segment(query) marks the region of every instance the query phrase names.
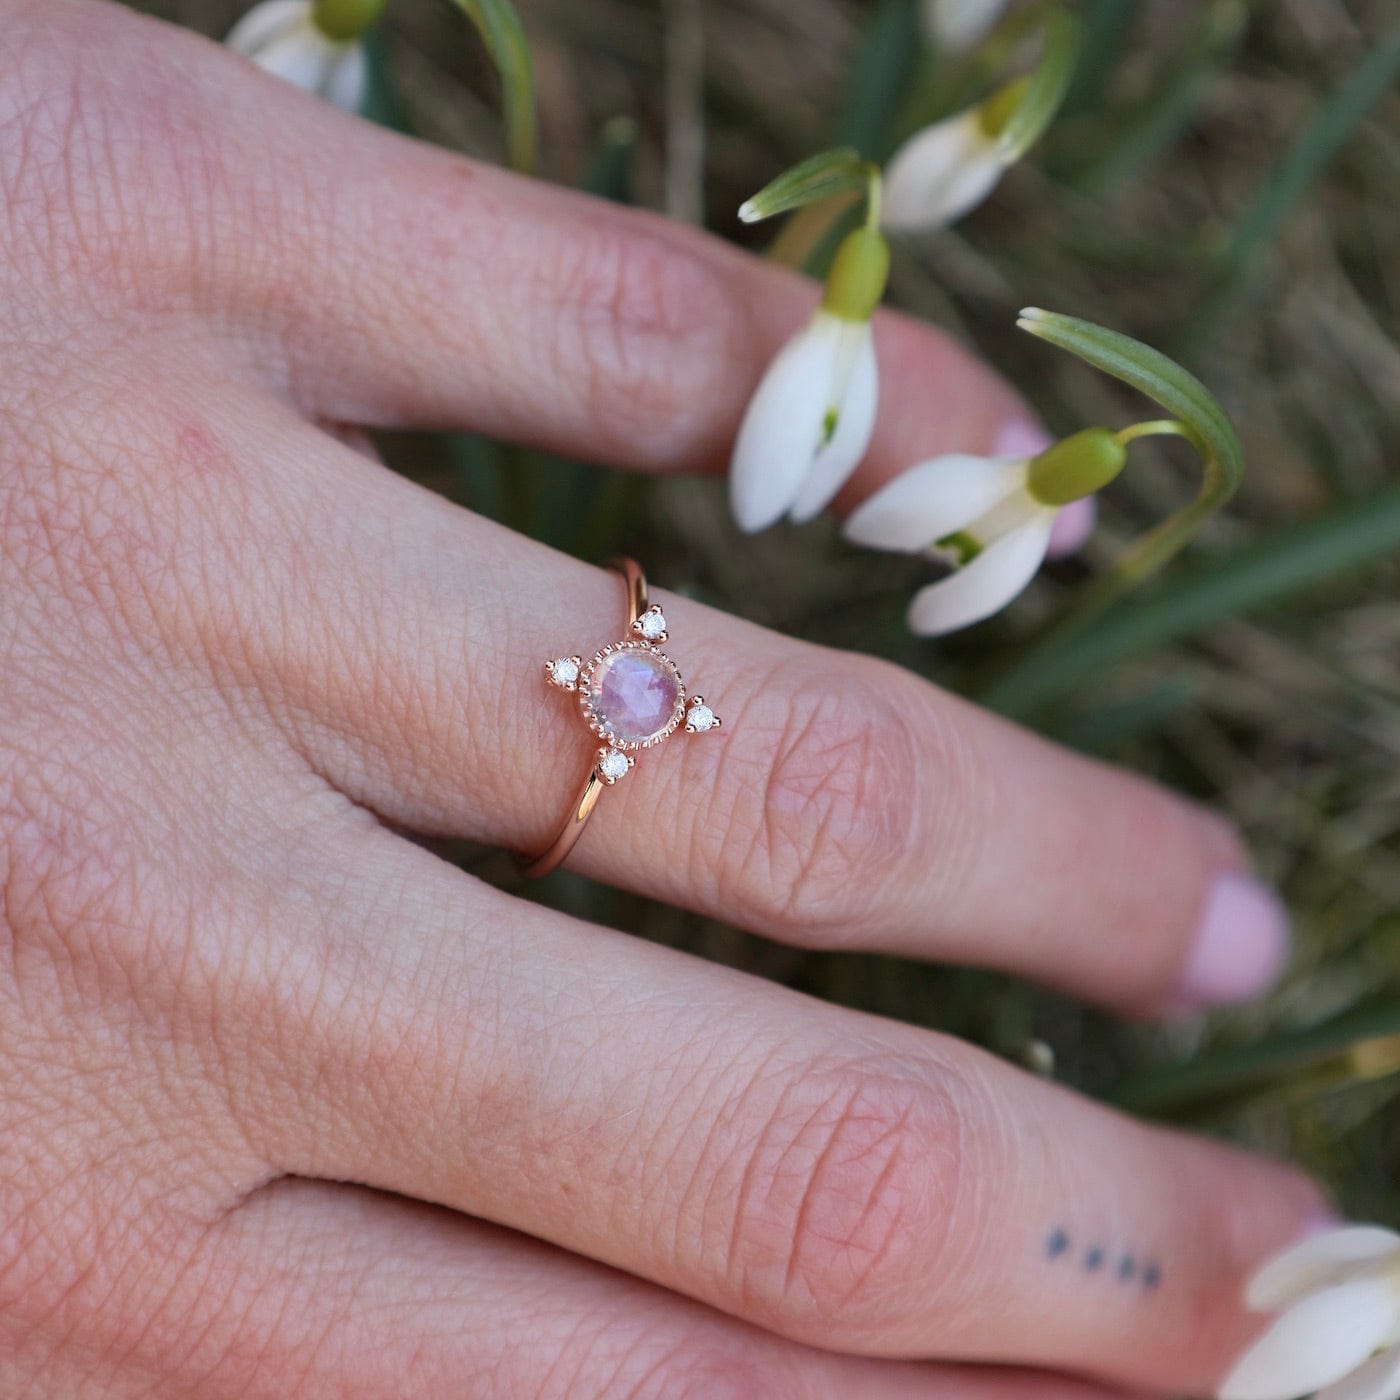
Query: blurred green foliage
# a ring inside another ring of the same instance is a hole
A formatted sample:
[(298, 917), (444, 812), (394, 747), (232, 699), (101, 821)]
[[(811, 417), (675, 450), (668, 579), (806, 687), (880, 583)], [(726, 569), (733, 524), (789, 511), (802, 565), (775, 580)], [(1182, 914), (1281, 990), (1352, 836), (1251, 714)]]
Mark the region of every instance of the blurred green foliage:
[[(718, 481), (647, 480), (471, 439), (400, 436), (383, 443), (392, 463), (464, 502), (588, 559), (627, 547), (663, 582), (806, 638), (890, 655), (944, 685), (1006, 698), (1006, 676), (1020, 676), (1017, 711), (1052, 734), (1213, 803), (1239, 823), (1295, 913), (1299, 944), (1292, 973), (1268, 1003), (1197, 1025), (1153, 1029), (1111, 1020), (1061, 998), (996, 976), (875, 957), (803, 954), (561, 874), (532, 895), (821, 996), (969, 1037), (1012, 1059), (1041, 1061), (1050, 1046), (1059, 1078), (1140, 1109), (1298, 1158), (1332, 1183), (1349, 1214), (1400, 1220), (1400, 467), (1400, 268), (1394, 234), (1400, 167), (1400, 34), (1386, 0), (1084, 1), (1082, 58), (1061, 120), (989, 202), (955, 230), (897, 248), (890, 299), (970, 345), (1016, 381), (1056, 431), (1146, 417), (1140, 396), (1012, 328), (1021, 305), (1051, 305), (1163, 347), (1181, 346), (1238, 427), (1248, 464), (1241, 492), (1168, 572), (1057, 647), (1039, 640), (1091, 574), (1191, 495), (1197, 468), (1184, 444), (1144, 443), (1108, 494), (1087, 560), (1055, 565), (1007, 616), (948, 642), (918, 642), (902, 630), (902, 606), (927, 571), (917, 562), (849, 551), (825, 525), (741, 540), (729, 524)], [(703, 207), (714, 232), (760, 249), (770, 233), (739, 226), (737, 206), (781, 169), (840, 140), (883, 158), (922, 104), (944, 102), (964, 80), (919, 54), (915, 0), (705, 0), (701, 60), (665, 67), (677, 6), (652, 0), (519, 0), (535, 56), (544, 176), (661, 209), (667, 201), (668, 113), (703, 112)], [(499, 161), (503, 149), (494, 72), (467, 25), (445, 0), (393, 0), (376, 40), (377, 114), (428, 139)], [(244, 7), (239, 0), (162, 0), (141, 7), (219, 36)], [(463, 860), (489, 878), (513, 878), (499, 856), (468, 851)]]

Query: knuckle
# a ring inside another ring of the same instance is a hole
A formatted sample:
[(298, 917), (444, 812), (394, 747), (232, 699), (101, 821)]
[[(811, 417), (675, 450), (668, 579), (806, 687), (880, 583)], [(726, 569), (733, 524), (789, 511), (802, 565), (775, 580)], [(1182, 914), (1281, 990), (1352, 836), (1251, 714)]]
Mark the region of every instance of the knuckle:
[[(554, 332), (549, 347), (556, 383), (577, 382), (605, 456), (634, 457), (641, 442), (651, 463), (669, 465), (720, 449), (714, 404), (731, 397), (726, 383), (736, 361), (743, 359), (743, 314), (722, 271), (675, 247), (664, 236), (607, 222), (600, 228), (581, 226), (566, 258), (551, 270), (545, 296), (551, 303), (542, 321)], [(560, 304), (573, 314), (558, 318)]]
[(717, 866), (725, 888), (736, 892), (752, 918), (767, 929), (817, 945), (842, 938), (873, 916), (872, 892), (903, 872), (913, 852), (931, 849), (935, 814), (923, 783), (931, 753), (954, 741), (935, 732), (919, 732), (899, 696), (907, 693), (907, 676), (879, 663), (860, 661), (797, 678), (788, 667), (782, 684), (760, 687), (765, 695), (787, 692), (768, 714), (765, 700), (741, 717), (725, 756), (732, 808), (714, 829), (722, 834)]
[(770, 1101), (757, 1112), (761, 1126), (740, 1159), (730, 1234), (723, 1253), (726, 1286), (748, 1316), (801, 1339), (830, 1338), (832, 1326), (862, 1333), (894, 1324), (912, 1305), (903, 1295), (927, 1274), (930, 1252), (958, 1197), (963, 1130), (969, 1119), (969, 1085), (950, 1067), (898, 1058), (880, 1049), (866, 1056), (813, 1064), (762, 1092)]

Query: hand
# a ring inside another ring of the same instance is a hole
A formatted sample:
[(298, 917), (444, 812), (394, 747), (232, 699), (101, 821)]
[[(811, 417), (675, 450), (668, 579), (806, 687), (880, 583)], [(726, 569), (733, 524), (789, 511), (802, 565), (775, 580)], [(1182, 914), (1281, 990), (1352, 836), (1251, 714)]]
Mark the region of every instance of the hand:
[[(475, 881), (395, 832), (447, 833), (529, 850), (549, 837), (591, 748), (539, 675), (540, 659), (616, 632), (618, 580), (486, 523), (391, 474), (321, 425), (458, 425), (650, 470), (698, 470), (718, 463), (763, 363), (812, 305), (811, 286), (699, 235), (394, 138), (302, 97), (193, 36), (79, 0), (4, 4), (0, 534), (4, 679), (0, 715), (0, 1299), (0, 1392), (52, 1396), (917, 1396), (1027, 1400), (1210, 1386), (1250, 1333), (1235, 1301), (1241, 1275), (1320, 1210), (1316, 1190), (1286, 1168), (1130, 1121), (943, 1036), (843, 1010), (543, 909)], [(610, 794), (575, 855), (576, 869), (796, 943), (979, 962), (1022, 972), (1122, 1009), (1235, 991), (1268, 972), (1269, 916), (1221, 822), (1148, 784), (1062, 752), (881, 662), (818, 651), (663, 593), (676, 653), (726, 717), (723, 736), (666, 748)], [(944, 446), (982, 449), (1026, 411), (997, 379), (930, 331), (889, 316), (878, 327), (887, 407), (857, 498), (881, 477)], [(1231, 905), (1254, 916), (1261, 965), (1212, 984), (1200, 929)]]

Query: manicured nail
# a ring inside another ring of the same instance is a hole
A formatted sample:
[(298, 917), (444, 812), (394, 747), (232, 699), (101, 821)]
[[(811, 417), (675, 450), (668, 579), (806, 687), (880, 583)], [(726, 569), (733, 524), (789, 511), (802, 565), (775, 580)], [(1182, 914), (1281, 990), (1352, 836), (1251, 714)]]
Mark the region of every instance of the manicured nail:
[(1320, 1206), (1310, 1212), (1303, 1220), (1298, 1237), (1299, 1242), (1339, 1229), (1346, 1224), (1345, 1218), (1336, 1211), (1326, 1206)]
[(1028, 420), (1013, 420), (1000, 426), (993, 443), (992, 456), (1026, 459), (1035, 457), (1053, 445), (1055, 440), (1038, 424)]
[(1220, 875), (1207, 897), (1193, 945), (1178, 987), (1178, 1001), (1199, 1008), (1234, 1004), (1252, 999), (1271, 987), (1285, 968), (1289, 947), (1289, 923), (1285, 907), (1275, 894), (1261, 883), (1242, 874)]
[(1095, 497), (1090, 496), (1072, 502), (1060, 509), (1054, 521), (1047, 549), (1047, 557), (1059, 558), (1075, 553), (1086, 543), (1094, 528), (1097, 511)]

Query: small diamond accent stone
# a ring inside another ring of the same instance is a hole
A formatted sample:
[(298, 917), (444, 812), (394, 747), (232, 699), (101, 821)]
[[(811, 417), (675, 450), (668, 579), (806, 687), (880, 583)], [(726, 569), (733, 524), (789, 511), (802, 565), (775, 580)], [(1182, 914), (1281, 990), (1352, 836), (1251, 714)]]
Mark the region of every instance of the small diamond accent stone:
[(691, 706), (686, 717), (686, 727), (695, 732), (706, 732), (715, 726), (716, 716), (709, 706), (697, 703)]
[(649, 610), (642, 613), (637, 622), (637, 629), (641, 636), (650, 641), (658, 640), (666, 634), (666, 621), (662, 612)]
[(550, 665), (550, 672), (551, 678), (555, 684), (563, 686), (575, 684), (579, 676), (579, 665), (571, 658), (566, 657), (553, 660)]
[(599, 770), (603, 777), (611, 781), (615, 781), (625, 775), (630, 770), (627, 755), (618, 749), (607, 749), (601, 755), (598, 762)]

